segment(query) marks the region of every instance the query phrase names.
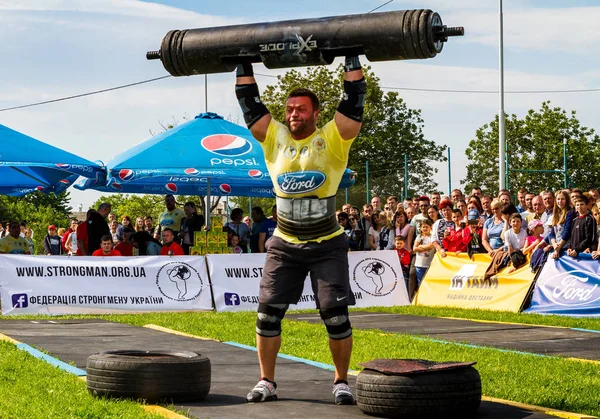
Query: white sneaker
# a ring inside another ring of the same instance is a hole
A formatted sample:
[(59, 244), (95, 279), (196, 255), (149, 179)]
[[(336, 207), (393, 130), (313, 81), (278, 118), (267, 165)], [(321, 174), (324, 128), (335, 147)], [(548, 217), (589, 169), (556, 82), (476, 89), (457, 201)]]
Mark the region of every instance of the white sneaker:
[(255, 386), (247, 395), (247, 402), (260, 402), (273, 401), (277, 400), (276, 388), (276, 384), (265, 380), (260, 380)]
[(355, 404), (355, 400), (350, 388), (348, 384), (344, 383), (333, 384), (332, 394), (333, 392), (335, 399), (335, 405), (351, 405)]

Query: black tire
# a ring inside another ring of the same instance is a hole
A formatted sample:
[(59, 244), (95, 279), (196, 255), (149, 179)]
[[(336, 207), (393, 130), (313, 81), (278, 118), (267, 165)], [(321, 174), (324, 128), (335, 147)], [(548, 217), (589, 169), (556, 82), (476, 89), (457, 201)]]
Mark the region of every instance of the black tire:
[(194, 352), (184, 351), (152, 351), (123, 350), (119, 351), (108, 351), (92, 355), (87, 360), (86, 366), (87, 378), (87, 387), (90, 393), (101, 397), (143, 399), (150, 403), (155, 403), (159, 401), (174, 402), (185, 402), (202, 400), (209, 394), (211, 382), (211, 367), (210, 360), (206, 357)]
[(357, 389), (357, 405), (365, 413), (377, 416), (394, 417), (398, 416), (407, 417), (466, 417), (475, 413), (481, 404), (481, 381), (478, 371), (471, 367), (410, 375), (388, 375), (372, 370), (363, 370), (358, 374), (356, 383)]

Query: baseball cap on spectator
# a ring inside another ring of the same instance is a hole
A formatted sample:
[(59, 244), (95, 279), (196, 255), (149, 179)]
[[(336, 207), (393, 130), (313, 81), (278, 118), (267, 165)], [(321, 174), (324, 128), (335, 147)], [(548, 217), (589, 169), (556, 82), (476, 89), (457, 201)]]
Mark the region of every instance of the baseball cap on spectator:
[(425, 201), (430, 202), (430, 198), (428, 196), (424, 195), (418, 198), (418, 201)]
[(48, 228), (48, 230), (56, 230), (56, 227), (54, 225), (50, 225)]
[(449, 199), (445, 199), (443, 200), (442, 200), (439, 206), (440, 210), (444, 209), (444, 208), (448, 207), (452, 208), (453, 206), (453, 202)]
[(480, 216), (479, 212), (477, 210), (473, 209), (469, 211), (468, 212), (468, 220), (478, 220)]
[(537, 226), (543, 226), (543, 224), (540, 220), (536, 219), (532, 219), (527, 225), (528, 229), (533, 231)]

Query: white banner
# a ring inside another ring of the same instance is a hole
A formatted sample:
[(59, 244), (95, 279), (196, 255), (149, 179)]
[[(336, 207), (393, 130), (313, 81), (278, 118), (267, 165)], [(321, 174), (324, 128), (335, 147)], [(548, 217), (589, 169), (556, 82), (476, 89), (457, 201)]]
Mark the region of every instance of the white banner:
[[(348, 253), (349, 265), (350, 283), (356, 299), (355, 307), (390, 306), (401, 306), (410, 304), (398, 256), (396, 251), (379, 251), (375, 252), (352, 252)], [(265, 254), (245, 254), (239, 255), (225, 254), (207, 255), (209, 272), (217, 311), (255, 311), (258, 306), (259, 285), (264, 264)], [(297, 305), (290, 306), (294, 309), (315, 309), (314, 295), (311, 287), (310, 278), (306, 279), (301, 299)]]
[(168, 257), (164, 256), (124, 257), (85, 257), (0, 255), (0, 294), (3, 315), (36, 314), (49, 314), (110, 313), (128, 311), (173, 311), (177, 310), (212, 309), (211, 294), (204, 258), (195, 256)]

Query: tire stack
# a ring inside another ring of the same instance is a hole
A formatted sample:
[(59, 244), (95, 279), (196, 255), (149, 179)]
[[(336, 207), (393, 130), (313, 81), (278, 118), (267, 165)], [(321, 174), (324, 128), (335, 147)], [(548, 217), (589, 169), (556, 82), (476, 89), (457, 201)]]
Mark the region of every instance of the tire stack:
[(357, 377), (357, 405), (363, 412), (371, 415), (385, 417), (432, 418), (467, 417), (474, 414), (480, 406), (482, 393), (480, 375), (474, 367), (469, 367), (406, 375), (390, 375), (378, 371), (366, 369), (360, 372)]
[(115, 398), (142, 399), (149, 403), (156, 403), (160, 401), (173, 402), (188, 402), (202, 400), (209, 394), (211, 382), (211, 367), (210, 360), (206, 357), (194, 352), (184, 351), (150, 351), (122, 350), (120, 351), (108, 351), (92, 355), (88, 359), (86, 365), (88, 391), (97, 396)]

